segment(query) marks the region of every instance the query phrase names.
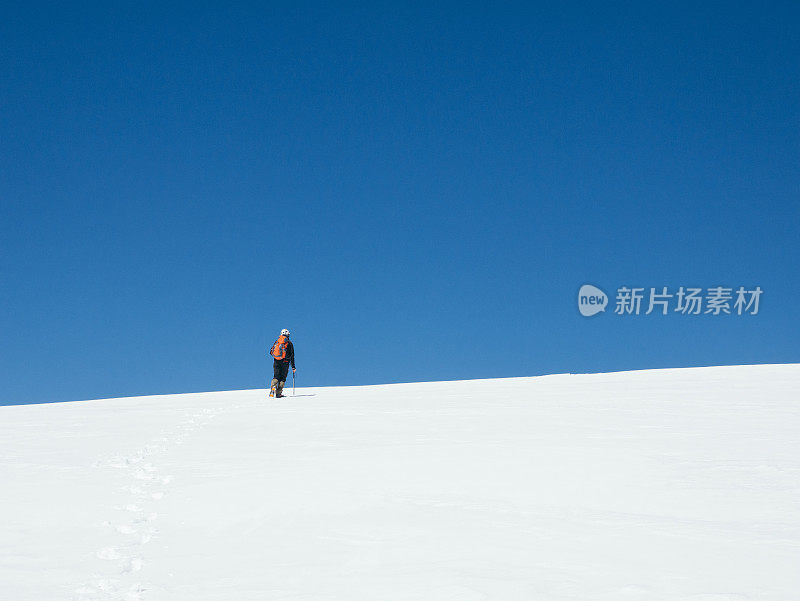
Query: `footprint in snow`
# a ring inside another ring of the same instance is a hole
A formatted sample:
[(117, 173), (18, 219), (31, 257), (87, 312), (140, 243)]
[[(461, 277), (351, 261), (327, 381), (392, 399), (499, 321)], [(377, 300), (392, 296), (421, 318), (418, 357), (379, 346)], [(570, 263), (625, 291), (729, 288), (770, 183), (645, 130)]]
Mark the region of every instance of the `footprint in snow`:
[(154, 522), (158, 518), (158, 514), (156, 513), (150, 513), (149, 515), (145, 517), (141, 517), (135, 520), (135, 523), (141, 524)]
[(149, 530), (149, 531), (142, 534), (139, 541), (141, 545), (144, 545), (150, 542), (155, 534), (157, 533), (157, 530), (153, 529)]
[(138, 457), (114, 457), (108, 462), (108, 466), (114, 468), (125, 469), (139, 462), (142, 459)]
[(117, 560), (123, 558), (119, 551), (116, 547), (107, 547), (97, 552), (97, 558), (105, 560)]
[(747, 597), (733, 593), (704, 593), (700, 595), (691, 595), (682, 601), (750, 601), (750, 597)]
[(137, 529), (133, 526), (128, 524), (124, 524), (116, 527), (116, 531), (122, 534), (128, 534), (128, 535), (137, 533)]
[(146, 590), (140, 585), (134, 585), (125, 595), (123, 598), (123, 601), (141, 601), (142, 597), (142, 593)]
[(109, 594), (114, 594), (117, 590), (115, 583), (117, 581), (107, 580), (97, 580), (90, 584), (85, 584), (75, 590), (75, 596), (72, 597), (72, 601), (98, 601), (102, 599), (107, 599)]
[(139, 467), (134, 475), (134, 479), (145, 481), (150, 481), (156, 479), (156, 476), (151, 472), (149, 472)]
[(122, 573), (131, 573), (140, 571), (142, 568), (144, 563), (142, 557), (134, 557), (124, 561), (120, 564), (120, 568)]

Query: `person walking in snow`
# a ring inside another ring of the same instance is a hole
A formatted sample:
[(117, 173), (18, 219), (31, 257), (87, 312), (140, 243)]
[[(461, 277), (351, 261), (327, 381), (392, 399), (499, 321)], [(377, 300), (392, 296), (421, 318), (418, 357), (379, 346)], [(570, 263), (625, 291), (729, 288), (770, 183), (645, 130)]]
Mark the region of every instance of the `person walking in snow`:
[(295, 363), (294, 348), (290, 338), (290, 333), (288, 329), (283, 329), (279, 336), (270, 349), (270, 354), (274, 360), (274, 375), (271, 384), (269, 396), (279, 398), (283, 396), (282, 392), (288, 375), (289, 366), (291, 366), (293, 374), (296, 370)]

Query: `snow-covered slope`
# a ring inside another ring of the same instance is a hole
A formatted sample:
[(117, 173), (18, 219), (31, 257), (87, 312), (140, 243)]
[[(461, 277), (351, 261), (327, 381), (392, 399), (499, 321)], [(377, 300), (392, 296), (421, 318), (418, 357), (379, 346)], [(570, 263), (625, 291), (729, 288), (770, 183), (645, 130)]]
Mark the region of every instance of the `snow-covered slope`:
[(800, 365), (708, 368), (380, 386), (302, 389), (295, 398), (268, 399), (262, 390), (148, 397), (0, 408), (0, 600), (27, 601), (139, 599), (149, 601), (380, 600), (682, 600), (687, 601), (798, 600), (800, 587)]

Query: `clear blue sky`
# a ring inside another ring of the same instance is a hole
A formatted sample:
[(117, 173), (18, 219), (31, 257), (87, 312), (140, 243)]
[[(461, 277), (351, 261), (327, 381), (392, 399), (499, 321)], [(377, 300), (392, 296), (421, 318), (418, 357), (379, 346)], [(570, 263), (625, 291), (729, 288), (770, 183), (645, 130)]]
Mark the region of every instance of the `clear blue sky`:
[[(799, 361), (800, 160), (799, 9), (796, 3), (665, 4), (629, 3), (469, 8), (460, 3), (399, 5), (170, 3), (8, 5), (0, 26), (0, 403), (55, 401), (131, 395), (265, 387), (272, 370), (265, 352), (283, 326), (295, 334), (299, 385), (330, 385), (495, 377), (665, 367)], [(576, 303), (577, 288), (588, 281), (613, 294), (617, 286), (761, 286), (764, 291), (758, 316), (580, 316)]]

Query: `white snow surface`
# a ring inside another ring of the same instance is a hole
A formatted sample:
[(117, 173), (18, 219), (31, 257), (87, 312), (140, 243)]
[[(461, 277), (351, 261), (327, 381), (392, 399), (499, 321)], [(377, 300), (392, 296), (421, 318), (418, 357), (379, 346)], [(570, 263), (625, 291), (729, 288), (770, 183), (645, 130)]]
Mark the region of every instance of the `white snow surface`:
[(268, 399), (264, 389), (0, 407), (0, 599), (7, 601), (207, 601), (292, 600), (393, 601), (566, 600), (797, 601), (800, 589), (800, 365), (759, 365), (374, 386), (298, 389), (295, 398)]

